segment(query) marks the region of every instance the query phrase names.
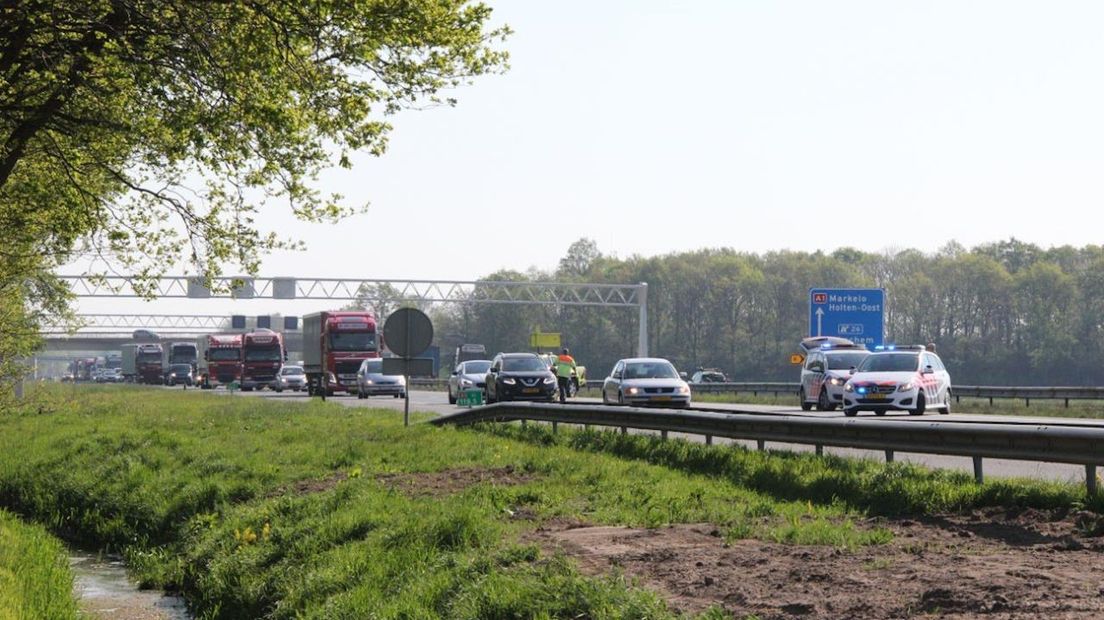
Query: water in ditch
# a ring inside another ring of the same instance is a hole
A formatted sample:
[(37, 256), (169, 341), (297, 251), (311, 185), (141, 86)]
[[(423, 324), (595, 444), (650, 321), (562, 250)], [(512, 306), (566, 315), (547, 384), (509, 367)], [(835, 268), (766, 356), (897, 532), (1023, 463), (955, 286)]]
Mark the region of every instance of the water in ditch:
[(182, 598), (165, 594), (155, 590), (139, 590), (135, 582), (128, 577), (125, 566), (120, 558), (112, 556), (102, 556), (73, 549), (70, 553), (70, 562), (75, 578), (74, 587), (83, 618), (102, 620), (188, 620), (192, 619)]

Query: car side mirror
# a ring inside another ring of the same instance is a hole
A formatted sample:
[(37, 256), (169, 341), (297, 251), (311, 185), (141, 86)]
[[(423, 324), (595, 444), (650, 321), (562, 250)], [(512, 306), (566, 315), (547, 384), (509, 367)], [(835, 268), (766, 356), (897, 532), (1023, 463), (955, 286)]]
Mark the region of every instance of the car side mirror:
[(934, 374), (934, 370), (932, 366), (928, 365), (923, 369), (922, 374)]
[(849, 375), (854, 375), (856, 372), (856, 367), (850, 367), (849, 371)]
[(686, 380), (688, 377), (687, 373), (685, 372), (679, 372), (679, 377), (684, 380)]

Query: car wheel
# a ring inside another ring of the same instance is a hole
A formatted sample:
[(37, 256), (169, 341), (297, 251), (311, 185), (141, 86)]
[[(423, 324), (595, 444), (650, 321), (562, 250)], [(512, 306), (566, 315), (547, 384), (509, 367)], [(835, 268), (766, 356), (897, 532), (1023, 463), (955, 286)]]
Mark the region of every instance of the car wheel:
[(926, 407), (926, 401), (925, 397), (923, 393), (919, 393), (917, 397), (916, 405), (914, 409), (909, 410), (909, 414), (914, 416), (923, 415), (925, 411)]
[(945, 394), (945, 397), (943, 407), (940, 413), (946, 415), (951, 413), (951, 400), (952, 398), (950, 389), (948, 389)]
[(402, 397), (404, 395), (402, 394), (394, 394), (393, 397), (397, 399)]
[(852, 408), (844, 408), (843, 412), (846, 417), (854, 417), (858, 414), (858, 409)]
[(817, 402), (817, 411), (829, 411), (833, 408), (828, 399), (827, 390), (822, 388), (820, 395)]
[(364, 392), (358, 386), (357, 395), (358, 399), (364, 399), (365, 397)]
[(457, 396), (454, 396), (450, 386), (448, 390), (448, 400), (449, 404), (453, 404), (454, 405), (456, 404), (458, 399)]
[(806, 395), (803, 387), (799, 392), (799, 396), (800, 406), (802, 411), (810, 411), (814, 404), (807, 402)]

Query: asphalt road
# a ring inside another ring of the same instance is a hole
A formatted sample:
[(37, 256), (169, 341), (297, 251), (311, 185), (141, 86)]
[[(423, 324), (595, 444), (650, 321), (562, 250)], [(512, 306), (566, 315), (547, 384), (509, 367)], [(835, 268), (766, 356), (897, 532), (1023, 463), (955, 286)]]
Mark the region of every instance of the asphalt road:
[[(1080, 465), (1041, 463), (995, 459), (985, 459), (984, 470), (986, 478), (1015, 477), (1062, 481), (1084, 484), (1085, 469)], [(936, 420), (945, 423), (984, 423), (1004, 422), (1040, 426), (1072, 425), (1085, 426), (1104, 426), (1104, 420), (963, 414), (940, 415), (933, 412), (922, 416), (910, 416), (904, 412), (889, 412), (883, 419), (921, 423), (929, 423)], [(752, 412), (768, 415), (824, 417), (843, 417), (841, 412), (805, 412), (796, 407), (780, 406), (710, 403), (700, 403), (694, 406), (719, 411)], [(894, 457), (898, 461), (914, 463), (931, 467), (973, 472), (972, 458), (897, 452)], [(410, 391), (410, 410), (443, 415), (457, 411), (459, 407), (448, 404), (446, 392), (424, 391)], [(389, 396), (358, 399), (354, 396), (336, 395), (326, 400), (348, 407), (365, 407), (403, 410), (404, 401)], [(286, 392), (279, 394), (267, 391), (241, 393), (245, 397), (255, 397), (288, 402), (306, 402), (305, 393)], [(843, 448), (824, 447), (825, 454), (884, 460), (884, 452)], [(801, 452), (813, 452), (812, 445), (769, 443), (767, 449), (783, 449)], [(738, 444), (753, 448), (756, 442), (715, 438), (715, 444)], [(700, 442), (704, 441), (703, 436), (674, 433), (669, 436)], [(600, 403), (600, 399), (579, 397), (571, 402)]]

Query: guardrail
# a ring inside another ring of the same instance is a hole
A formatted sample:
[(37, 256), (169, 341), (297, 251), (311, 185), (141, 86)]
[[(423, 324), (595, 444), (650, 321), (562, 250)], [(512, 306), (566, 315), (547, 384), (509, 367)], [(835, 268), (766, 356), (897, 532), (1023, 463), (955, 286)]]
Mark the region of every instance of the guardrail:
[[(995, 399), (1006, 399), (1023, 400), (1028, 408), (1032, 400), (1064, 400), (1064, 406), (1068, 408), (1071, 400), (1104, 400), (1104, 387), (1052, 386), (977, 386), (955, 385), (951, 389), (957, 403), (963, 398), (987, 398), (991, 406)], [(749, 393), (756, 397), (760, 394), (785, 395), (796, 395), (801, 384), (795, 382), (727, 382), (691, 384), (691, 388), (694, 393), (730, 393), (736, 395), (743, 393)], [(410, 384), (415, 386), (442, 389), (447, 388), (447, 380), (412, 378)], [(585, 387), (589, 390), (599, 390), (604, 380), (588, 380)]]
[(887, 461), (893, 461), (895, 451), (972, 457), (975, 477), (979, 483), (983, 481), (983, 458), (997, 458), (1040, 462), (1080, 464), (1085, 467), (1087, 492), (1091, 495), (1097, 493), (1096, 465), (1104, 463), (1104, 428), (988, 423), (955, 424), (951, 423), (833, 418), (770, 416), (748, 412), (729, 413), (663, 410), (593, 405), (558, 405), (535, 403), (502, 403), (441, 416), (430, 421), (434, 425), (465, 425), (522, 420), (551, 422), (554, 432), (559, 423), (619, 428), (623, 434), (629, 429), (659, 431), (664, 439), (672, 432), (702, 435), (708, 445), (716, 437), (757, 441), (761, 450), (767, 441), (814, 445), (818, 456), (828, 446), (885, 451)]

